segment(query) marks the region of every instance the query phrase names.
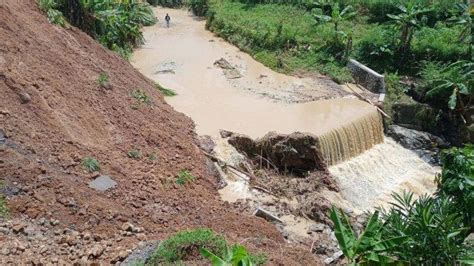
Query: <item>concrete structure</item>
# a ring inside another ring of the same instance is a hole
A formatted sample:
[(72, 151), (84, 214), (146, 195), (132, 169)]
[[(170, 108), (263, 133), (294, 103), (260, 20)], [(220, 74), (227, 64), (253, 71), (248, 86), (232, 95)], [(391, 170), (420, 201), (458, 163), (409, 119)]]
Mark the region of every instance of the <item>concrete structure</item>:
[(385, 92), (385, 87), (384, 76), (376, 72), (368, 67), (353, 59), (350, 59), (347, 66), (351, 73), (356, 83), (360, 84), (371, 92), (381, 94), (381, 98), (383, 99)]

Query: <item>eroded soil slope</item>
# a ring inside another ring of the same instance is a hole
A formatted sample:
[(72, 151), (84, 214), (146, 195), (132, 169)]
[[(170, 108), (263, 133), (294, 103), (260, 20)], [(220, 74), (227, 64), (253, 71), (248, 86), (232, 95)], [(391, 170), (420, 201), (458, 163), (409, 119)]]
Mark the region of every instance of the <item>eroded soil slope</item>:
[[(6, 0), (0, 2), (0, 176), (4, 184), (3, 193), (7, 194), (11, 221), (1, 223), (0, 240), (1, 244), (0, 263), (13, 262), (62, 262), (67, 263), (89, 260), (112, 262), (118, 261), (141, 241), (158, 239), (184, 228), (209, 227), (225, 235), (231, 242), (242, 241), (253, 249), (265, 251), (273, 263), (280, 262), (288, 265), (316, 263), (307, 252), (289, 247), (274, 227), (262, 220), (239, 213), (236, 208), (219, 200), (215, 179), (208, 169), (206, 159), (197, 147), (193, 122), (166, 104), (152, 82), (135, 70), (130, 64), (99, 45), (91, 38), (74, 27), (63, 28), (49, 24), (46, 18), (40, 13), (34, 0)], [(89, 188), (88, 183), (99, 174), (111, 176), (118, 184), (114, 189), (102, 192)], [(81, 160), (88, 155), (100, 161), (100, 173), (88, 174), (81, 165)], [(185, 168), (196, 177), (195, 182), (179, 186), (175, 181), (177, 173)], [(131, 96), (134, 90), (140, 90), (151, 98), (150, 104), (140, 103)], [(110, 88), (106, 89), (98, 85), (96, 81), (101, 72), (109, 76)], [(138, 150), (142, 156), (138, 159), (128, 158), (127, 151)], [(138, 228), (132, 232), (123, 226), (127, 222)]]

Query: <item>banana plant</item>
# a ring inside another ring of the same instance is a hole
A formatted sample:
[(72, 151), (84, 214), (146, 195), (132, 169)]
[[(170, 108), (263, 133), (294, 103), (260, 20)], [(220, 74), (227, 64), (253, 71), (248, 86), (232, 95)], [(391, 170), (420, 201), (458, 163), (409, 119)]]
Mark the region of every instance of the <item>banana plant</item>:
[(231, 249), (228, 248), (223, 258), (216, 255), (210, 251), (204, 248), (200, 248), (200, 254), (205, 258), (209, 260), (212, 266), (253, 266), (251, 259), (245, 247), (241, 245), (234, 245)]
[(399, 5), (398, 8), (400, 12), (399, 14), (388, 14), (387, 16), (394, 21), (400, 30), (400, 45), (399, 49), (405, 53), (410, 49), (411, 42), (413, 35), (414, 29), (420, 27), (420, 15), (421, 15), (432, 10), (425, 8), (420, 8), (413, 2), (409, 2), (405, 5)]
[(351, 5), (349, 5), (343, 8), (337, 3), (332, 5), (330, 15), (323, 14), (325, 13), (320, 14), (316, 14), (314, 15), (316, 20), (320, 23), (333, 23), (334, 25), (334, 31), (336, 32), (340, 31), (338, 29), (339, 24), (343, 21), (348, 20), (352, 18), (357, 14), (356, 12)]
[(334, 232), (340, 248), (347, 259), (350, 265), (366, 264), (373, 263), (382, 264), (393, 263), (394, 259), (387, 255), (387, 252), (394, 247), (403, 244), (407, 237), (405, 236), (398, 236), (387, 239), (382, 239), (383, 225), (379, 220), (379, 211), (375, 211), (369, 218), (365, 228), (358, 237), (356, 235), (352, 229), (347, 217), (343, 211), (333, 206), (330, 212), (330, 217), (334, 225)]
[(452, 110), (456, 110), (461, 116), (466, 123), (466, 118), (463, 116), (469, 108), (474, 94), (473, 88), (474, 86), (474, 63), (471, 61), (467, 61), (463, 60), (449, 65), (444, 69), (442, 74), (443, 78), (433, 80), (433, 88), (426, 93), (426, 96), (430, 98), (439, 97), (443, 95), (449, 95), (448, 101), (448, 108)]

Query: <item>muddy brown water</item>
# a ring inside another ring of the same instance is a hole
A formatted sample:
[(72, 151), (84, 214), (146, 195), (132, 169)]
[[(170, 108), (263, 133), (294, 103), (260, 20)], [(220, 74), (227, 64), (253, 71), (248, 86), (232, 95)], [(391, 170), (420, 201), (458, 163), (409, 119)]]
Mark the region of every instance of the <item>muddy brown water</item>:
[[(232, 163), (239, 155), (219, 137), (219, 130), (223, 129), (241, 133), (257, 138), (271, 131), (280, 133), (309, 132), (321, 137), (327, 160), (334, 164), (329, 169), (343, 191), (339, 194), (327, 194), (330, 198), (339, 204), (362, 210), (366, 210), (388, 200), (391, 190), (412, 189), (418, 194), (432, 192), (434, 188), (433, 177), (438, 170), (422, 161), (416, 154), (403, 148), (391, 139), (383, 136), (380, 118), (374, 107), (353, 97), (348, 97), (345, 87), (317, 78), (300, 78), (276, 73), (237, 48), (205, 30), (205, 21), (193, 17), (185, 10), (154, 8), (155, 14), (160, 20), (157, 25), (144, 28), (145, 45), (134, 53), (131, 62), (142, 74), (179, 93), (174, 97), (167, 97), (166, 101), (178, 111), (183, 112), (195, 121), (197, 134), (211, 136), (218, 144), (216, 151), (219, 156)], [(255, 196), (243, 179), (238, 177), (229, 177), (228, 186), (220, 192), (224, 200), (232, 201)], [(242, 78), (232, 79), (226, 78), (222, 69), (214, 65), (215, 61), (223, 57), (242, 74)], [(168, 12), (171, 17), (171, 27), (166, 29), (162, 18)], [(335, 141), (343, 136), (345, 141)], [(332, 99), (312, 101), (324, 98)]]

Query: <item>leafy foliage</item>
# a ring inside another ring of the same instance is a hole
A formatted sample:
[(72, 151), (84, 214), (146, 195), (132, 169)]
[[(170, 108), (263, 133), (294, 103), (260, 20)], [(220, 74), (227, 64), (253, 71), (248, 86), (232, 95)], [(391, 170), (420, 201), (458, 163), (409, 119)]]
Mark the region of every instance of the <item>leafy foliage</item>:
[(251, 258), (247, 251), (245, 247), (241, 245), (235, 245), (231, 248), (226, 248), (226, 251), (223, 257), (219, 257), (210, 251), (205, 248), (200, 248), (200, 254), (209, 260), (212, 266), (250, 266), (254, 265), (252, 262)]
[(209, 6), (208, 5), (208, 0), (191, 0), (190, 3), (190, 8), (195, 15), (200, 16), (204, 16), (207, 14)]
[(473, 95), (474, 79), (474, 63), (470, 61), (459, 61), (449, 65), (441, 71), (441, 77), (434, 79), (431, 83), (433, 87), (426, 93), (426, 97), (429, 99), (437, 98), (446, 99), (447, 105), (451, 110), (457, 110), (461, 115), (465, 113), (471, 101)]
[(458, 209), (464, 214), (465, 224), (470, 226), (470, 231), (474, 232), (474, 145), (467, 145), (461, 148), (453, 148), (443, 151), (441, 155), (441, 161), (443, 166), (441, 174), (437, 176), (436, 181), (438, 185), (438, 193), (452, 196), (454, 202)]
[[(7, 218), (9, 214), (9, 210), (7, 206), (6, 200), (1, 191), (0, 193), (0, 217)], [(4, 185), (1, 179), (0, 182), (0, 190)]]
[(387, 251), (402, 244), (406, 240), (406, 236), (396, 236), (386, 239), (382, 239), (383, 225), (379, 220), (379, 212), (377, 211), (373, 213), (369, 219), (363, 232), (357, 238), (351, 227), (348, 219), (344, 212), (333, 207), (330, 212), (331, 219), (334, 224), (334, 231), (340, 247), (344, 255), (349, 261), (350, 264), (361, 263), (376, 263), (385, 264), (393, 260), (387, 255)]
[(453, 264), (460, 256), (463, 250), (463, 232), (467, 231), (463, 224), (463, 216), (457, 209), (450, 197), (439, 197), (421, 196), (415, 200), (412, 193), (405, 192), (402, 194), (393, 194), (394, 201), (390, 210), (382, 212), (382, 219), (384, 222), (383, 239), (403, 236), (408, 238), (405, 245), (395, 246), (391, 249), (390, 253), (397, 256), (400, 260), (415, 264), (426, 263), (427, 265), (446, 264)]
[(100, 165), (98, 160), (92, 157), (86, 157), (82, 159), (82, 165), (88, 172), (92, 172), (99, 171), (100, 169)]
[(193, 182), (195, 178), (190, 172), (186, 170), (182, 170), (177, 174), (176, 179), (176, 183), (179, 185), (183, 185), (189, 182)]

